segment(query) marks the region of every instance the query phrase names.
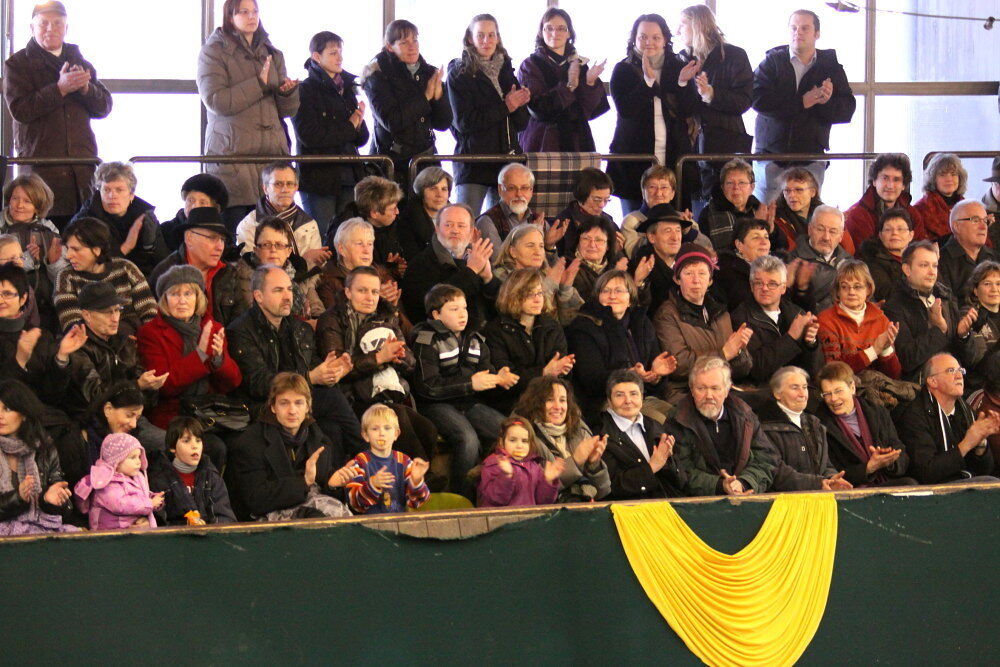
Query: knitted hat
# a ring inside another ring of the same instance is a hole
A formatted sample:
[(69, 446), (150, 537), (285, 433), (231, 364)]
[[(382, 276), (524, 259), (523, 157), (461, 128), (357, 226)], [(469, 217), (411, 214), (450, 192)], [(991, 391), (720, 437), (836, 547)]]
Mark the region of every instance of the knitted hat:
[(156, 294), (160, 296), (164, 295), (171, 287), (183, 284), (196, 284), (204, 293), (205, 289), (205, 281), (201, 272), (193, 266), (188, 264), (176, 265), (170, 268), (157, 279), (156, 286)]
[(222, 180), (212, 174), (202, 173), (188, 178), (183, 184), (181, 190), (182, 197), (186, 197), (191, 191), (203, 193), (209, 197), (222, 209), (227, 208), (229, 199), (228, 191)]
[(134, 436), (126, 433), (114, 433), (105, 437), (101, 446), (100, 459), (116, 470), (118, 465), (127, 458), (132, 451), (138, 448), (140, 450), (141, 470), (147, 470), (147, 460), (144, 448)]
[(693, 243), (684, 243), (680, 248), (676, 257), (673, 269), (674, 275), (678, 276), (683, 268), (688, 264), (696, 262), (705, 262), (709, 267), (710, 272), (714, 272), (717, 267), (716, 259), (714, 253), (710, 250), (701, 245)]

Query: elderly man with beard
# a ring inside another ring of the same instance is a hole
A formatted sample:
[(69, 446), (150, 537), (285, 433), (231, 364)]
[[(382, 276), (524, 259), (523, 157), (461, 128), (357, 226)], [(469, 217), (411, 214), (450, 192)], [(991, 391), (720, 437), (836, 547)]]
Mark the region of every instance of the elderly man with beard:
[(467, 300), (470, 327), (478, 326), (489, 316), (500, 287), (500, 281), (493, 275), (491, 261), (494, 251), (493, 244), (486, 236), (473, 242), (473, 213), (466, 204), (456, 203), (444, 206), (438, 213), (435, 223), (435, 233), (427, 247), (414, 257), (403, 277), (402, 285), (404, 311), (411, 322), (425, 321), (428, 315), (425, 311), (424, 298), (433, 286), (440, 283), (450, 284), (462, 290)]
[(677, 412), (665, 427), (676, 434), (675, 453), (680, 469), (687, 474), (686, 495), (745, 495), (764, 492), (770, 489), (779, 458), (777, 452), (749, 406), (731, 393), (731, 374), (729, 364), (719, 356), (707, 355), (697, 359), (690, 372), (689, 381), (691, 393), (680, 401)]
[(535, 176), (529, 168), (519, 163), (510, 163), (501, 170), (498, 176), (498, 189), (500, 201), (477, 218), (475, 224), (481, 238), (490, 240), (494, 249), (493, 262), (497, 259), (501, 243), (515, 226), (527, 222), (531, 222), (545, 228), (545, 249), (554, 249), (556, 244), (563, 236), (567, 227), (565, 222), (552, 225), (551, 228), (545, 227), (544, 214), (529, 209), (535, 182)]

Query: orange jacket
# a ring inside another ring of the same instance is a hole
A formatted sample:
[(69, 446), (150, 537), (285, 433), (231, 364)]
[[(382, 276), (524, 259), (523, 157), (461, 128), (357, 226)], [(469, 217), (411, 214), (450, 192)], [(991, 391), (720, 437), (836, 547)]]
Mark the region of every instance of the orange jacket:
[(901, 377), (901, 366), (895, 351), (887, 357), (878, 357), (873, 363), (864, 351), (871, 346), (877, 337), (888, 329), (889, 320), (878, 306), (869, 302), (862, 322), (860, 326), (836, 304), (820, 313), (818, 337), (820, 341), (826, 362), (841, 361), (847, 363), (856, 373), (869, 368), (880, 371), (894, 379)]

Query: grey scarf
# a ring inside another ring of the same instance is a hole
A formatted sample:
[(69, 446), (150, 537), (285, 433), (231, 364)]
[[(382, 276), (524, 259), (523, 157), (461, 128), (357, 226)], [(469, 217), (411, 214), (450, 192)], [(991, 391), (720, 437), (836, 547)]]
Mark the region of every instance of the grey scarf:
[[(37, 519), (38, 507), (38, 498), (42, 491), (40, 478), (35, 459), (35, 451), (18, 438), (0, 436), (0, 451), (3, 455), (0, 460), (0, 495), (17, 491), (14, 487), (11, 477), (11, 472), (16, 472), (18, 479), (22, 481), (28, 476), (32, 477), (34, 481), (33, 493), (31, 499), (31, 508), (28, 518), (32, 520)], [(16, 471), (11, 470), (7, 458), (7, 454), (18, 458)]]
[(499, 75), (504, 62), (504, 56), (498, 51), (489, 59), (485, 59), (477, 54), (474, 55), (479, 68), (489, 80), (501, 98), (504, 99), (504, 92), (501, 88), (499, 81)]
[(558, 449), (560, 457), (567, 458), (573, 454), (568, 449), (566, 436), (567, 424), (558, 425), (542, 422), (533, 422), (537, 429)]
[(202, 325), (198, 318), (194, 317), (186, 321), (164, 314), (163, 318), (180, 334), (183, 342), (183, 354), (187, 355), (196, 349), (201, 333)]

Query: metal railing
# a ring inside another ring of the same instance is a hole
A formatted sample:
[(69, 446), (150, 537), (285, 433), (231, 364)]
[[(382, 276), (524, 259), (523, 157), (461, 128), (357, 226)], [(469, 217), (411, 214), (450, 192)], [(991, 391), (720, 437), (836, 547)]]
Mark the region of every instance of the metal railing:
[[(427, 163), (445, 161), (475, 163), (507, 163), (514, 162), (525, 163), (528, 159), (528, 154), (523, 153), (519, 154), (499, 154), (425, 155), (418, 156), (410, 160), (409, 169), (410, 183), (414, 180), (419, 172), (420, 165)], [(585, 153), (603, 161), (634, 162), (645, 162), (652, 163), (657, 159), (651, 154), (605, 154)]]
[(695, 161), (723, 162), (735, 158), (739, 158), (749, 162), (762, 160), (771, 161), (804, 162), (835, 160), (866, 160), (875, 158), (881, 153), (873, 152), (859, 152), (855, 153), (765, 153), (746, 154), (730, 153), (688, 154), (682, 155), (676, 162), (677, 185), (675, 195), (675, 205), (680, 206), (682, 195), (683, 180), (682, 176), (684, 163)]
[(971, 158), (993, 158), (1000, 157), (1000, 149), (990, 151), (974, 150), (966, 151), (931, 151), (924, 156), (922, 165), (925, 170), (932, 157), (939, 154), (945, 153), (949, 153), (960, 158), (966, 157)]

